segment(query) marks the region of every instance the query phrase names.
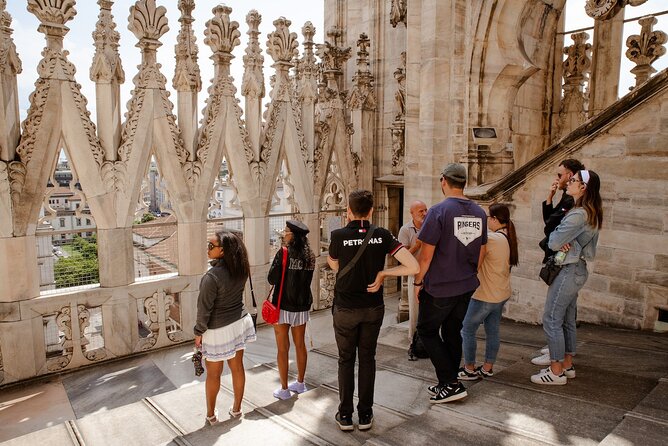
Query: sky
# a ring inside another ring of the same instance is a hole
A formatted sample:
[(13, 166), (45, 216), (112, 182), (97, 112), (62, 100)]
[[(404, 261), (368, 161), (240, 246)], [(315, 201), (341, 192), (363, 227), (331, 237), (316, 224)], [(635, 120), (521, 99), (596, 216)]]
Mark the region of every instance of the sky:
[[(260, 42), (262, 49), (266, 49), (266, 35), (274, 29), (272, 21), (283, 15), (293, 22), (290, 29), (298, 34), (298, 42), (302, 42), (301, 28), (306, 21), (311, 21), (316, 28), (315, 42), (323, 42), (323, 23), (324, 11), (323, 1), (313, 0), (228, 0), (224, 3), (233, 8), (232, 19), (240, 23), (241, 43), (233, 52), (236, 57), (232, 62), (231, 73), (238, 88), (243, 74), (242, 56), (247, 43), (245, 16), (251, 8), (258, 10), (262, 16)], [(39, 23), (36, 17), (26, 10), (26, 0), (8, 0), (7, 9), (13, 18), (14, 39), (23, 65), (23, 72), (18, 78), (21, 118), (25, 119), (29, 94), (33, 91), (36, 78), (36, 67), (41, 57), (44, 39), (36, 30)], [(78, 69), (76, 79), (89, 102), (88, 106), (95, 122), (95, 87), (88, 74), (94, 51), (91, 34), (95, 28), (99, 8), (95, 0), (79, 0), (76, 5), (77, 15), (67, 25), (71, 29), (65, 39), (64, 47), (70, 52), (69, 58)], [(121, 102), (126, 105), (133, 85), (132, 79), (140, 62), (140, 51), (134, 46), (138, 39), (126, 28), (129, 9), (135, 0), (116, 0), (112, 10), (118, 30), (121, 34), (120, 51), (126, 80), (121, 89)], [(202, 76), (203, 87), (199, 97), (199, 112), (203, 108), (207, 89), (213, 76), (213, 65), (209, 58), (212, 51), (203, 43), (205, 22), (212, 17), (211, 9), (218, 4), (220, 0), (197, 0), (194, 15), (196, 20), (193, 24), (199, 50), (199, 64)], [(175, 104), (176, 96), (171, 85), (174, 72), (174, 47), (179, 27), (178, 20), (180, 13), (176, 6), (178, 0), (157, 0), (157, 4), (166, 6), (170, 30), (161, 40), (164, 44), (158, 51), (158, 60), (164, 66), (162, 71), (168, 80), (168, 88), (172, 93), (171, 99)], [(584, 13), (585, 0), (568, 0), (566, 11), (566, 31), (594, 25), (593, 20)], [(643, 6), (626, 8), (626, 19), (668, 9), (666, 0), (648, 0)], [(630, 70), (635, 65), (626, 58), (622, 57), (620, 96), (625, 94), (635, 82)], [(636, 22), (626, 23), (624, 30), (624, 42), (630, 34), (638, 34), (641, 28)], [(265, 64), (266, 91), (269, 92), (268, 77), (273, 73), (271, 57), (264, 52)], [(654, 28), (668, 32), (668, 14), (658, 18), (659, 22)], [(668, 67), (668, 55), (664, 55), (653, 66), (659, 70)], [(566, 46), (572, 41), (566, 36)], [(594, 32), (588, 31), (592, 39)]]

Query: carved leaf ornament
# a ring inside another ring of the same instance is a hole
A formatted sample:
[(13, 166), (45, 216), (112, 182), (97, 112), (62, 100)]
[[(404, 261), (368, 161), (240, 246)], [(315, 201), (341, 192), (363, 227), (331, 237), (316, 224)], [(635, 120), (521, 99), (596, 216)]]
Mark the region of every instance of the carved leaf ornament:
[(37, 16), (40, 21), (44, 24), (52, 24), (63, 25), (73, 18), (77, 13), (75, 8), (76, 0), (28, 0), (27, 10)]
[(149, 39), (157, 41), (167, 32), (169, 31), (168, 22), (166, 15), (166, 8), (162, 6), (156, 8), (155, 0), (142, 0), (135, 3), (130, 9), (129, 24), (128, 28), (132, 31), (139, 40)]
[(241, 33), (238, 31), (239, 23), (235, 21), (231, 21), (229, 15), (232, 11), (231, 8), (223, 5), (219, 5), (213, 8), (214, 18), (206, 22), (205, 37), (204, 43), (210, 47), (214, 53), (231, 53), (234, 48), (240, 44), (240, 39)]
[(290, 63), (294, 57), (298, 55), (297, 46), (298, 48), (297, 34), (289, 31), (289, 26), (293, 23), (284, 17), (281, 17), (273, 22), (276, 29), (274, 32), (268, 34), (267, 51), (275, 62), (279, 62)]

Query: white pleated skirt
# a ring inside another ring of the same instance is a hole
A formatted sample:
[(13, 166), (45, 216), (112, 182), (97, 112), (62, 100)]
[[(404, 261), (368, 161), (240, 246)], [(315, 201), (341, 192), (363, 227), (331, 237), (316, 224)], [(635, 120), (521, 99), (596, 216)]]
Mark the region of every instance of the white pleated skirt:
[(249, 313), (239, 320), (226, 326), (215, 329), (209, 329), (202, 334), (202, 354), (205, 359), (211, 362), (222, 361), (230, 359), (235, 357), (237, 351), (246, 349), (246, 343), (252, 342), (256, 340), (256, 334), (251, 315)]
[(306, 324), (310, 320), (309, 311), (293, 312), (292, 311), (280, 310), (279, 319), (278, 324), (287, 324), (294, 327)]

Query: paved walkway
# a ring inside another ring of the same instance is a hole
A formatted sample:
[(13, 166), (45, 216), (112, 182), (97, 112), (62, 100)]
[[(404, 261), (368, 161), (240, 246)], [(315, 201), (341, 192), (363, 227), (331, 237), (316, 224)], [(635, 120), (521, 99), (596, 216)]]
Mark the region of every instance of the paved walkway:
[[(0, 390), (0, 440), (12, 445), (55, 444), (123, 445), (188, 444), (340, 444), (398, 445), (429, 444), (556, 444), (661, 445), (668, 439), (668, 336), (583, 325), (579, 330), (579, 353), (576, 363), (578, 376), (566, 386), (536, 386), (527, 378), (538, 369), (528, 361), (544, 343), (541, 327), (506, 322), (502, 323), (502, 345), (493, 378), (468, 385), (470, 397), (458, 403), (430, 406), (426, 386), (433, 383), (434, 372), (429, 360), (406, 361), (407, 325), (394, 323), (394, 299), (389, 305), (377, 355), (375, 425), (369, 432), (340, 432), (332, 420), (337, 404), (336, 354), (329, 311), (314, 313), (310, 330), (313, 340), (307, 373), (308, 392), (285, 401), (275, 401), (270, 392), (278, 385), (272, 327), (260, 328), (258, 341), (246, 352), (247, 378), (243, 420), (230, 420), (215, 427), (204, 427), (204, 379), (193, 377), (190, 346), (182, 346), (55, 377), (48, 381)], [(222, 413), (231, 404), (231, 379), (224, 377), (219, 402)], [(485, 347), (482, 339), (479, 352)]]

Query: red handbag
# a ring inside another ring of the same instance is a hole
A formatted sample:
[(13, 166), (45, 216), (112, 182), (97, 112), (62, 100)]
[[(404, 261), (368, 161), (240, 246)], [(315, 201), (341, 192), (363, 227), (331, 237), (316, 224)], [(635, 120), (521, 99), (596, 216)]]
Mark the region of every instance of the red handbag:
[(280, 304), (282, 295), (287, 262), (287, 248), (283, 247), (282, 250), (283, 253), (282, 258), (282, 273), (277, 304), (276, 306), (271, 302), (271, 298), (273, 287), (263, 304), (262, 309), (262, 318), (269, 324), (274, 324), (278, 323), (280, 314)]

